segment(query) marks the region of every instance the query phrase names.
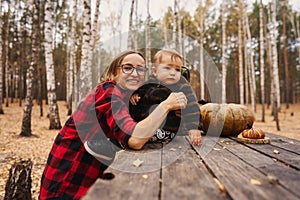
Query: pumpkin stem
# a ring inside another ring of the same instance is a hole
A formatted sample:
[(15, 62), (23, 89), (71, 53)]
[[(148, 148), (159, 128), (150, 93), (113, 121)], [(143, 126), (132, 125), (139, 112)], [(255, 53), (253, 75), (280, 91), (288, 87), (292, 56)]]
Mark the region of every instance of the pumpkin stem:
[(249, 124), (245, 125), (247, 126), (247, 129), (251, 129), (252, 127), (253, 126)]

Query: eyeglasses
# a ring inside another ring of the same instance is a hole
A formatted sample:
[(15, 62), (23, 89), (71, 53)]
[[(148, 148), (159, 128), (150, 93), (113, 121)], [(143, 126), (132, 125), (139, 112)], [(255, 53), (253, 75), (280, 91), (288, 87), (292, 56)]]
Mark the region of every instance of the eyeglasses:
[(149, 69), (143, 66), (139, 66), (135, 67), (131, 64), (123, 64), (121, 65), (122, 71), (123, 73), (128, 74), (132, 74), (135, 69), (138, 75), (144, 75), (145, 75), (145, 74), (147, 71)]

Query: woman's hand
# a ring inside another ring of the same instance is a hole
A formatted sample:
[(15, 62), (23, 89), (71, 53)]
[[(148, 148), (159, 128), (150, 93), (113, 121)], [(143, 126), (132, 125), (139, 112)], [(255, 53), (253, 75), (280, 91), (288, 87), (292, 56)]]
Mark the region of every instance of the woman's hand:
[(161, 103), (162, 107), (168, 111), (175, 110), (184, 109), (186, 107), (187, 103), (187, 99), (183, 92), (177, 92), (179, 93), (172, 92), (166, 100)]
[(192, 130), (189, 130), (190, 143), (193, 145), (198, 146), (200, 145), (202, 140), (201, 131), (196, 129)]
[(140, 99), (139, 95), (138, 94), (134, 94), (130, 97), (130, 101), (132, 105), (137, 105), (137, 103)]

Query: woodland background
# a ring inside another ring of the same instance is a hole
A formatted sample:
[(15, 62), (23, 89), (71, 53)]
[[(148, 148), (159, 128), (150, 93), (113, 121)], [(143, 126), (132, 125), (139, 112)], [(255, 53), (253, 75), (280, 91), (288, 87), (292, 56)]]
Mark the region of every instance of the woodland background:
[[(186, 65), (191, 71), (191, 83), (199, 99), (221, 103), (236, 103), (245, 104), (256, 113), (256, 121), (274, 124), (279, 131), (287, 116), (295, 118), (288, 126), (298, 123), (295, 119), (299, 109), (300, 93), (300, 12), (295, 10), (288, 0), (271, 0), (266, 4), (261, 1), (227, 0), (220, 1), (208, 0), (199, 0), (192, 12), (185, 10), (184, 0), (172, 0), (172, 5), (166, 9), (158, 19), (154, 19), (150, 11), (151, 0), (147, 0), (143, 6), (147, 11), (143, 19), (140, 9), (139, 0), (120, 0), (108, 16), (104, 16), (103, 6), (109, 0), (63, 0), (51, 1), (29, 0), (0, 0), (0, 104), (1, 122), (0, 133), (3, 137), (2, 154), (0, 151), (0, 163), (10, 163), (16, 159), (1, 155), (16, 154), (7, 148), (21, 141), (16, 136), (37, 136), (22, 140), (23, 147), (34, 148), (36, 143), (44, 143), (32, 141), (49, 137), (48, 132), (42, 136), (46, 129), (59, 129), (76, 105), (99, 81), (101, 76), (111, 60), (116, 54), (126, 49), (137, 49), (143, 52), (146, 58), (147, 67), (151, 67), (151, 59), (157, 50), (164, 48), (174, 48), (186, 58)], [(54, 138), (50, 137), (44, 151), (40, 146), (35, 149), (43, 151), (42, 156), (39, 151), (30, 154), (36, 161), (34, 176), (36, 177), (35, 187), (38, 188), (38, 179)], [(10, 125), (2, 120), (16, 121), (16, 115), (18, 120), (14, 123), (14, 130), (7, 131)], [(124, 30), (123, 18), (126, 14), (129, 19)], [(268, 113), (272, 114), (272, 121), (267, 121)], [(291, 131), (300, 135), (299, 127)], [(39, 122), (43, 127), (43, 131), (38, 132)], [(123, 9), (125, 4), (129, 5), (130, 10)], [(8, 178), (6, 173), (0, 178)], [(45, 126), (45, 119), (50, 124)], [(19, 154), (18, 158), (26, 156)]]
[[(145, 55), (148, 67), (151, 68), (151, 58), (158, 49), (165, 48), (174, 48), (188, 60), (186, 64), (192, 72), (191, 84), (196, 92), (198, 98), (213, 102), (250, 104), (255, 113), (257, 102), (263, 105), (262, 121), (264, 121), (264, 112), (265, 106), (271, 106), (278, 128), (280, 128), (277, 115), (283, 102), (287, 108), (290, 104), (299, 102), (300, 98), (300, 17), (299, 12), (294, 10), (287, 0), (278, 1), (273, 0), (266, 4), (261, 1), (250, 2), (241, 0), (227, 1), (200, 0), (192, 14), (186, 11), (179, 0), (172, 1), (173, 6), (168, 7), (159, 19), (153, 21), (149, 8), (151, 1), (147, 0), (145, 6), (147, 11), (145, 19), (141, 17), (138, 8), (139, 1), (131, 0), (119, 1), (120, 3), (109, 16), (103, 17), (101, 5), (107, 3), (103, 0), (47, 1), (34, 0), (30, 1), (20, 0), (10, 1), (2, 0), (0, 24), (1, 35), (0, 52), (0, 113), (3, 113), (3, 105), (8, 106), (12, 102), (18, 100), (24, 111), (21, 135), (31, 136), (31, 110), (33, 98), (39, 102), (42, 116), (43, 107), (42, 100), (49, 104), (48, 115), (50, 122), (50, 129), (59, 129), (61, 125), (58, 113), (57, 100), (66, 100), (68, 104), (68, 114), (72, 113), (72, 108), (98, 83), (101, 76), (113, 56), (123, 50), (132, 48), (141, 50)], [(122, 18), (125, 14), (129, 16), (128, 31), (122, 28)], [(123, 9), (125, 3), (131, 5), (129, 10)], [(108, 35), (113, 38), (106, 39)], [(21, 100), (25, 100), (23, 106)]]

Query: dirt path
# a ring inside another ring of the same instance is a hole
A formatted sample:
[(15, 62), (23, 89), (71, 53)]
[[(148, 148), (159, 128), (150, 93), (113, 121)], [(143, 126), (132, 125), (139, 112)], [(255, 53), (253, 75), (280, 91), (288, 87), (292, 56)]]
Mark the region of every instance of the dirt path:
[[(19, 137), (21, 129), (23, 110), (23, 106), (19, 107), (17, 102), (8, 107), (4, 107), (5, 114), (0, 116), (0, 193), (0, 200), (4, 198), (4, 190), (10, 167), (16, 161), (22, 159), (30, 159), (33, 161), (32, 178), (32, 191), (33, 199), (37, 199), (41, 175), (47, 158), (54, 139), (58, 131), (56, 130), (48, 130), (49, 125), (49, 121), (46, 117), (48, 107), (44, 106), (44, 117), (39, 117), (39, 106), (34, 105), (32, 113), (32, 131), (35, 137), (27, 138)], [(300, 140), (300, 104), (293, 105), (287, 110), (283, 105), (279, 115), (280, 121), (281, 131), (276, 131), (276, 127), (269, 109), (266, 112), (266, 123), (259, 122), (261, 110), (260, 106), (257, 107), (258, 114), (256, 116), (257, 121), (254, 123), (254, 127), (259, 127), (266, 131), (282, 135)], [(64, 102), (59, 102), (59, 111), (62, 124), (67, 120), (67, 110)], [(292, 112), (294, 116), (290, 116)]]

